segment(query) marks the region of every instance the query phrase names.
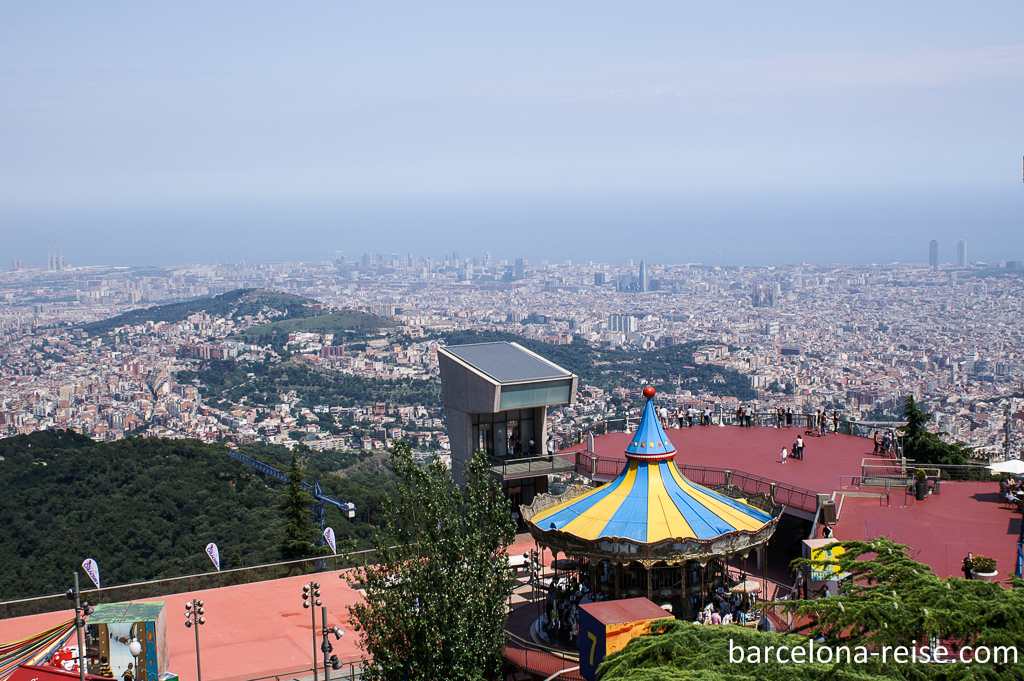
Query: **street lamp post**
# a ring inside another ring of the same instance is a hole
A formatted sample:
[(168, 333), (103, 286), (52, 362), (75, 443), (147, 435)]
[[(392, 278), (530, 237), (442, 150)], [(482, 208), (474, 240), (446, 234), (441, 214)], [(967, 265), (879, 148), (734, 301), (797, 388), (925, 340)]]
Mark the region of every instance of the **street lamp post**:
[(311, 609), (312, 633), (313, 663), (314, 681), (318, 681), (317, 635), (316, 620), (316, 614), (315, 609), (311, 606), (322, 606), (320, 586), (319, 582), (312, 582), (302, 587), (303, 608)]
[[(134, 675), (135, 681), (142, 681), (142, 675), (139, 667), (138, 658), (142, 651), (142, 645), (134, 635), (129, 644), (129, 651), (133, 657), (135, 662), (134, 666), (135, 668)], [(148, 681), (148, 674), (146, 681)]]
[(199, 642), (199, 626), (205, 625), (204, 608), (204, 602), (201, 600), (193, 600), (185, 604), (185, 624), (186, 628), (195, 628), (197, 665), (197, 681), (201, 681), (200, 649)]
[(83, 632), (85, 624), (85, 617), (93, 613), (94, 609), (88, 602), (82, 603), (79, 585), (79, 577), (77, 571), (73, 574), (74, 580), (74, 587), (68, 590), (65, 595), (69, 600), (74, 601), (75, 618), (74, 621), (77, 635), (78, 649), (78, 661), (80, 681), (85, 681), (86, 670), (85, 659), (85, 649)]
[(341, 662), (336, 655), (331, 655), (333, 647), (329, 640), (329, 634), (333, 634), (338, 641), (344, 633), (339, 627), (335, 626), (327, 627), (327, 611), (326, 606), (322, 606), (322, 613), (321, 617), (322, 629), (322, 639), (321, 650), (323, 654), (324, 666), (324, 681), (330, 681), (330, 669), (338, 670), (341, 666)]

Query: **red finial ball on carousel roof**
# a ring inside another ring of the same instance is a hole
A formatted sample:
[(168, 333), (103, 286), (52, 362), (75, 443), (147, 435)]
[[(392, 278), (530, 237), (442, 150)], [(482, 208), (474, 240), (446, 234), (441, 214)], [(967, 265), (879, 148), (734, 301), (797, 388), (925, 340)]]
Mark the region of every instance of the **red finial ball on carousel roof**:
[(643, 396), (649, 399), (653, 398), (656, 393), (656, 389), (652, 386), (648, 386), (643, 389)]

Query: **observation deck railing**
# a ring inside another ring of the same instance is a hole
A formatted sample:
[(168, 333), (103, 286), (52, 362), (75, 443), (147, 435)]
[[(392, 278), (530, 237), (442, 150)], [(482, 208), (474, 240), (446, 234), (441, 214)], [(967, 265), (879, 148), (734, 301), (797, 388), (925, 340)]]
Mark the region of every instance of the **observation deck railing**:
[[(82, 600), (94, 605), (106, 602), (122, 602), (242, 584), (253, 583), (304, 574), (341, 570), (352, 567), (371, 565), (374, 561), (375, 550), (371, 549), (334, 556), (325, 556), (295, 561), (232, 569), (215, 572), (178, 577), (93, 589), (82, 589)], [(63, 593), (51, 595), (0, 602), (0, 619), (4, 619), (51, 612), (68, 611), (69, 617), (73, 617), (73, 603)]]
[[(732, 469), (688, 465), (677, 462), (677, 466), (682, 474), (694, 483), (707, 487), (716, 487), (726, 485), (736, 486), (746, 495), (764, 494), (776, 503), (815, 514), (818, 506), (818, 492), (787, 483), (777, 481), (758, 475)], [(585, 451), (575, 453), (576, 471), (592, 478), (614, 478), (622, 471), (623, 459), (604, 458)]]
[(509, 457), (505, 458), (497, 457), (489, 457), (492, 472), (504, 479), (556, 473), (565, 473), (574, 471), (574, 464), (557, 455), (535, 456), (521, 458)]

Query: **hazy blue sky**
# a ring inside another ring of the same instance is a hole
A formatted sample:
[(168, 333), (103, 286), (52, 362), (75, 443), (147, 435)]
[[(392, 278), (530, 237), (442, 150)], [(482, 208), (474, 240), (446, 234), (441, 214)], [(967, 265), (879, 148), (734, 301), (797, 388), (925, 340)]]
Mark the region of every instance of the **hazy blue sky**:
[(364, 251), (481, 255), (488, 249), (498, 258), (733, 263), (922, 261), (930, 238), (940, 239), (943, 260), (953, 260), (957, 238), (968, 240), (970, 260), (1024, 259), (1024, 2), (817, 2), (268, 3), (0, 2), (0, 262), (45, 263), (46, 240), (62, 239), (70, 264), (166, 264), (192, 261), (322, 259), (339, 249), (356, 258)]

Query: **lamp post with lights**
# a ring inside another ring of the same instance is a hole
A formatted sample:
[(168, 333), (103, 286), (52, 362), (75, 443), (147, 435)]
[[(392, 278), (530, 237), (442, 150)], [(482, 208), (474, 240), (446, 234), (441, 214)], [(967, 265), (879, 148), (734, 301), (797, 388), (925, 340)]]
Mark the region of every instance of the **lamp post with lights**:
[(321, 651), (323, 652), (324, 668), (324, 681), (330, 681), (330, 669), (338, 670), (341, 666), (341, 662), (336, 655), (331, 655), (333, 650), (333, 646), (329, 640), (329, 634), (333, 634), (336, 640), (340, 640), (344, 632), (337, 626), (328, 627), (327, 622), (327, 610), (326, 606), (322, 606), (322, 614), (321, 619), (323, 640), (322, 638)]
[(83, 632), (85, 625), (85, 618), (92, 614), (94, 608), (87, 602), (82, 602), (80, 589), (78, 571), (74, 572), (74, 587), (66, 592), (66, 598), (74, 602), (75, 617), (74, 622), (77, 635), (78, 649), (78, 661), (80, 680), (85, 681), (86, 669), (86, 661), (85, 646), (83, 636)]
[(319, 582), (312, 582), (302, 587), (303, 608), (311, 609), (313, 652), (313, 661), (314, 681), (318, 681), (317, 637), (316, 616), (316, 612), (314, 606), (322, 606), (320, 586)]
[(134, 665), (135, 670), (134, 675), (135, 681), (142, 681), (142, 674), (141, 674), (138, 662), (138, 657), (142, 650), (142, 645), (134, 635), (129, 644), (129, 653), (133, 656), (135, 664)]
[(185, 604), (185, 624), (186, 628), (195, 628), (197, 665), (197, 681), (201, 681), (200, 649), (199, 642), (199, 626), (205, 625), (204, 608), (204, 602), (201, 600), (193, 600)]

